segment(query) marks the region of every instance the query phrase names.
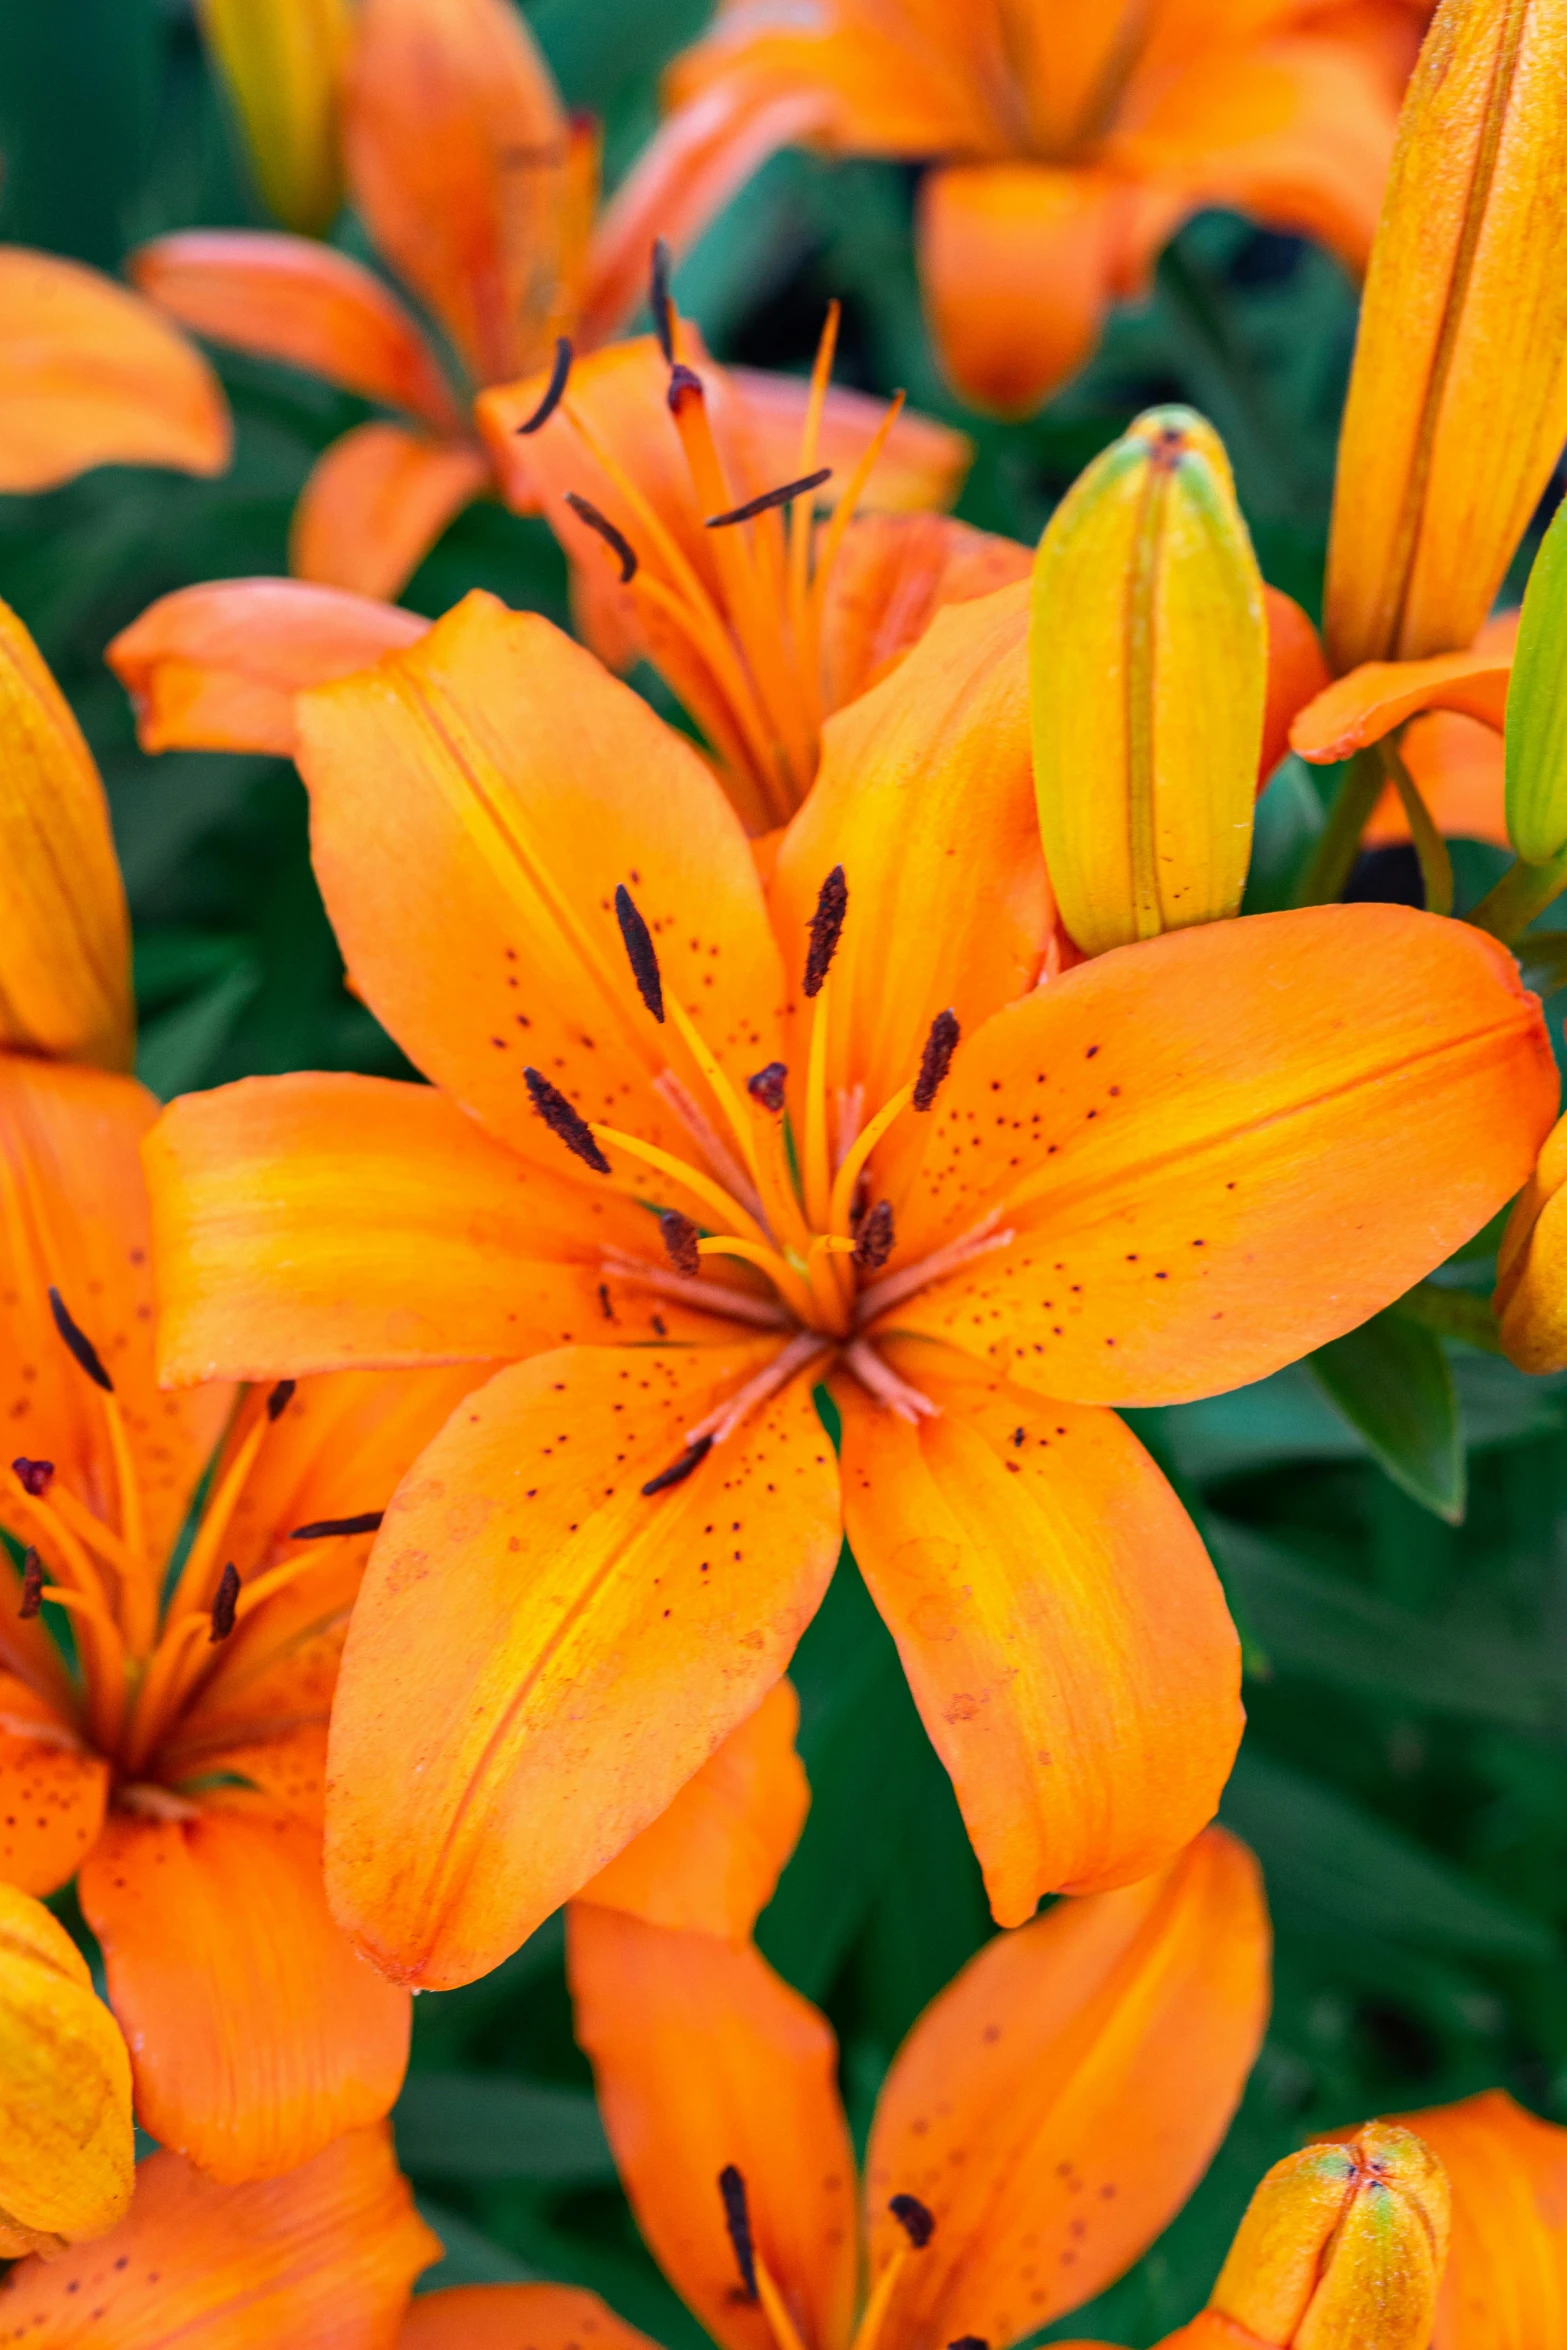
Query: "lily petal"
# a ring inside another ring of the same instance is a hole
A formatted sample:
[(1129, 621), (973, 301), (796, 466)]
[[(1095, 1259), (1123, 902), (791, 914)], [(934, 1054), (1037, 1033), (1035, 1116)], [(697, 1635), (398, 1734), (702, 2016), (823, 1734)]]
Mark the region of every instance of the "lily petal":
[(285, 361), (355, 394), (404, 410), (448, 437), (462, 430), (462, 412), (426, 341), (410, 314), (373, 272), (345, 254), (305, 236), (238, 230), (194, 230), (167, 235), (137, 248), (130, 265), (134, 281), (148, 298), (197, 334), (266, 358)]
[(132, 2045), (138, 2118), (155, 2137), (227, 2183), (291, 2172), (341, 2135), (382, 2118), (398, 2092), (406, 2064), (410, 2013), (408, 1994), (375, 1975), (330, 1920), (322, 1886), (319, 1835), (298, 1818), (234, 1793), (182, 1820), (115, 1814), (80, 1874), (82, 1908), (104, 1949), (110, 1999)]
[(578, 2040), (592, 2060), (603, 2122), (641, 2232), (676, 2289), (724, 2350), (771, 2350), (773, 2338), (761, 2310), (743, 2294), (717, 2182), (731, 2166), (742, 2178), (756, 2251), (779, 2289), (807, 2350), (840, 2350), (848, 2335), (856, 2277), (855, 2166), (836, 2086), (836, 2043), (825, 2018), (778, 1977), (755, 1950), (702, 1934), (674, 1933), (613, 1911), (574, 1905), (568, 1919), (568, 1966)]
[(394, 2165), (389, 2130), (353, 2131), (286, 2178), (221, 2186), (177, 2154), (160, 2151), (139, 2167), (133, 2210), (112, 2234), (47, 2264), (34, 2258), (13, 2271), (6, 2281), (5, 2318), (16, 2337), (61, 2350), (81, 2350), (110, 2339), (118, 2350), (273, 2350), (280, 2341), (308, 2342), (313, 2350), (386, 2350), (415, 2276), (442, 2248), (414, 2211), (410, 2191)]
[(59, 257), (13, 246), (0, 249), (0, 491), (15, 493), (49, 488), (95, 466), (109, 463), (163, 466), (207, 477), (222, 472), (230, 461), (232, 428), (219, 382), (201, 355), (151, 306), (98, 272)]
[(916, 2194), (936, 2219), (931, 2242), (897, 2289), (895, 2324), (909, 2350), (933, 2350), (965, 2334), (1005, 2347), (1103, 2289), (1146, 2249), (1185, 2200), (1223, 2137), (1262, 2037), (1269, 2005), (1270, 1934), (1259, 1874), (1249, 1851), (1220, 1829), (1210, 1829), (1162, 1873), (1123, 1890), (1057, 1906), (1035, 1923), (990, 1942), (919, 2020), (896, 2060), (880, 2096), (867, 2157), (866, 2198), (873, 2280), (902, 2241), (887, 2201), (894, 2193)]
[(833, 152), (882, 154), (902, 158), (953, 152), (1004, 152), (1009, 130), (995, 102), (1003, 60), (998, 42), (977, 38), (974, 13), (955, 9), (948, 0), (918, 0), (895, 11), (831, 3), (793, 19), (760, 0), (724, 0), (706, 37), (673, 62), (665, 86), (676, 113), (707, 88), (737, 83), (819, 93), (831, 106), (819, 142)]
[(134, 2161), (129, 2058), (115, 2021), (93, 1991), (89, 1969), (67, 1933), (43, 1907), (7, 1882), (0, 1882), (0, 2256), (11, 2258), (32, 2251), (55, 2252), (72, 2239), (100, 2235), (122, 2218), (131, 2198)]
[(1045, 1401), (1001, 1379), (973, 1375), (950, 1349), (908, 1343), (887, 1349), (888, 1364), (939, 1406), (939, 1416), (910, 1426), (873, 1402), (849, 1376), (838, 1376), (846, 1534), (874, 1600), (895, 1636), (927, 1732), (951, 1775), (998, 1923), (1020, 1925), (1049, 1891), (1094, 1892), (1134, 1881), (1167, 1862), (1213, 1817), (1241, 1735), (1240, 1650), (1216, 1576), (1185, 1510), (1131, 1432), (1113, 1413)]
[(810, 1372), (796, 1379), (682, 1482), (650, 1495), (641, 1490), (686, 1452), (686, 1430), (769, 1361), (777, 1342), (719, 1349), (564, 1349), (505, 1370), (463, 1405), (410, 1473), (387, 1511), (349, 1632), (333, 1719), (328, 1810), (328, 1882), (335, 1912), (393, 1978), (443, 1988), (487, 1972), (657, 1816), (780, 1676), (824, 1591), (840, 1546), (836, 1464), (810, 1399)]
[(1567, 2325), (1567, 2132), (1528, 2113), (1503, 2091), (1497, 2090), (1402, 2117), (1432, 2148), (1449, 2174), (1453, 2192), (1451, 2251), (1439, 2298), (1432, 2350), (1531, 2350), (1560, 2340)]
[(749, 1719), (738, 1726), (660, 1815), (582, 1888), (576, 1899), (619, 1910), (667, 1929), (715, 1934), (739, 1943), (749, 1936), (799, 1838), (809, 1806), (810, 1791), (794, 1743), (800, 1704), (791, 1683), (779, 1680)]
[(1298, 713), (1329, 684), (1329, 674), (1317, 631), (1301, 607), (1292, 598), (1264, 583), (1263, 595), (1268, 638), (1268, 673), (1261, 754), (1259, 760), (1259, 787), (1265, 783), (1290, 746), (1290, 729)]
[[(997, 1015), (961, 1048), (930, 1117), (918, 1185), (899, 1214), (899, 1265), (996, 1215), (1017, 1238), (892, 1312), (892, 1321), (989, 1359), (1028, 1386), (1090, 1402), (1191, 1400), (1259, 1377), (1366, 1319), (1442, 1261), (1518, 1189), (1550, 1124), (1558, 1089), (1535, 998), (1522, 989), (1513, 959), (1471, 928), (1394, 906), (1352, 905), (1260, 916), (1164, 937), (1096, 959)], [(896, 1158), (878, 1180), (898, 1182)]]
[[(1510, 847), (1506, 824), (1504, 740), (1497, 730), (1477, 720), (1447, 711), (1434, 711), (1411, 720), (1400, 745), (1404, 763), (1438, 829), (1442, 834), (1488, 841), (1504, 849)], [(1389, 781), (1361, 837), (1366, 848), (1412, 838), (1396, 787)]]
[(81, 730), (21, 619), (0, 603), (0, 1047), (124, 1070), (132, 1058), (133, 1008), (131, 998), (129, 921), (103, 787)]
[(174, 749), (236, 750), (291, 756), (295, 743), (294, 696), (298, 691), (354, 673), (386, 652), (408, 646), (426, 632), (429, 622), (392, 604), (299, 580), (252, 578), (198, 583), (160, 598), (109, 643), (105, 657), (134, 702), (139, 743), (148, 753)]
[[(970, 437), (930, 417), (906, 409), (899, 414), (865, 486), (863, 506), (868, 511), (907, 512), (948, 506), (956, 499), (974, 455)], [(743, 406), (745, 433), (753, 452), (755, 471), (767, 485), (788, 479), (796, 464), (809, 393), (807, 378), (745, 367), (728, 367), (727, 380)], [(843, 386), (830, 386), (822, 407), (817, 443), (818, 461), (832, 466), (839, 481), (847, 475), (886, 418), (887, 401)]]
[(583, 2289), (551, 2284), (479, 2285), (439, 2289), (413, 2299), (397, 2338), (397, 2350), (517, 2350), (522, 2343), (530, 2350), (657, 2350), (657, 2346), (618, 2317), (597, 2295)]
[(1366, 663), (1335, 681), (1299, 712), (1290, 730), (1290, 748), (1312, 763), (1334, 763), (1379, 740), (1417, 713), (1434, 710), (1459, 712), (1499, 731), (1503, 727), (1512, 662), (1510, 653), (1472, 650), (1416, 661)]
[(0, 1853), (0, 1878), (30, 1894), (47, 1895), (68, 1882), (101, 1831), (109, 1785), (108, 1763), (80, 1744), (65, 1720), (32, 1687), (8, 1674), (0, 1674)]
[(838, 709), (884, 677), (926, 632), (937, 611), (950, 604), (965, 603), (1030, 577), (1032, 552), (1013, 540), (983, 532), (941, 514), (898, 513), (859, 515), (846, 532), (827, 587), (822, 626), (825, 698), (828, 709)]
[(481, 453), (465, 440), (433, 440), (390, 422), (373, 420), (356, 427), (328, 447), (313, 467), (295, 511), (290, 536), (290, 567), (295, 576), (371, 598), (394, 599), (451, 522), (486, 488), (490, 475)]

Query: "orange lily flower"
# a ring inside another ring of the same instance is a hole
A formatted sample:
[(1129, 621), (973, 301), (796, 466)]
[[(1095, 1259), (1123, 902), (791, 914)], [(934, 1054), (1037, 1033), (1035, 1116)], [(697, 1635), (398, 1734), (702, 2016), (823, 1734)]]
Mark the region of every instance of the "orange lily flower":
[(272, 2350), (295, 2340), (315, 2350), (393, 2350), (413, 2279), (442, 2249), (415, 2211), (384, 2126), (351, 2132), (284, 2177), (238, 2185), (219, 2185), (174, 2152), (157, 2152), (139, 2167), (131, 2211), (112, 2234), (51, 2261), (25, 2259), (0, 2282), (0, 2344), (42, 2350), (208, 2350)]
[(1205, 204), (1229, 204), (1270, 225), (1320, 236), (1357, 272), (1370, 250), (1398, 101), (1427, 9), (1419, 0), (1335, 6), (1334, 0), (1159, 0), (1083, 9), (1048, 0), (810, 0), (784, 11), (767, 0), (723, 0), (711, 31), (672, 67), (667, 85), (674, 112), (620, 193), (621, 214), (655, 224), (694, 140), (725, 136), (751, 169), (775, 147), (804, 141), (828, 152), (930, 159), (917, 216), (918, 257), (930, 327), (949, 378), (975, 405), (1009, 414), (1030, 411), (1091, 357), (1111, 302), (1145, 294), (1154, 258), (1182, 222)]
[[(101, 786), (73, 719), (19, 622), (0, 614), (0, 863), (33, 916), (0, 938), (0, 1410), (9, 1438), (0, 1479), (0, 1523), (13, 1546), (0, 1561), (0, 1879), (39, 1893), (72, 1879), (105, 1953), (110, 1999), (132, 2042), (138, 2111), (156, 2135), (229, 2179), (293, 2167), (341, 2130), (384, 2114), (402, 2078), (408, 2024), (406, 1999), (362, 1965), (328, 1915), (321, 1877), (321, 1777), (336, 1658), (378, 1508), (473, 1379), (467, 1372), (324, 1380), (235, 1401), (222, 1387), (178, 1398), (158, 1394), (153, 1367), (149, 1211), (138, 1150), (158, 1106), (130, 1077), (87, 1063), (124, 1061), (130, 1036), (125, 916)], [(189, 1504), (218, 1439), (219, 1455), (193, 1523)], [(70, 1621), (72, 1661), (53, 1633)]]
[(1431, 2145), (1448, 2172), (1453, 2194), (1452, 2253), (1438, 2303), (1432, 2350), (1553, 2350), (1567, 2338), (1567, 2131), (1529, 2114), (1502, 2091), (1490, 2091), (1460, 2102), (1401, 2117)]
[[(1121, 1884), (1156, 1868), (1210, 1817), (1239, 1733), (1236, 1644), (1201, 1542), (1111, 1404), (1183, 1400), (1263, 1375), (1401, 1295), (1519, 1186), (1558, 1091), (1537, 1007), (1492, 941), (1402, 908), (1336, 907), (1173, 933), (1037, 988), (1052, 928), (1032, 797), (1022, 586), (946, 611), (892, 675), (826, 724), (822, 775), (781, 840), (768, 898), (732, 808), (692, 748), (548, 623), (474, 594), (410, 648), (298, 699), (298, 760), (312, 797), (316, 868), (357, 988), (435, 1087), (326, 1075), (257, 1080), (174, 1105), (149, 1145), (168, 1381), (461, 1360), (505, 1363), (412, 1468), (388, 1513), (354, 1617), (334, 1712), (327, 1853), (335, 1912), (395, 1978), (445, 1985), (485, 1972), (659, 1812), (776, 1680), (828, 1582), (845, 1528), (954, 1783), (1001, 1922), (1026, 1919), (1044, 1890)], [(810, 1399), (826, 1383), (843, 1421), (840, 1466)]]
[(38, 1902), (0, 1880), (0, 2259), (38, 2251), (57, 2253), (70, 2241), (100, 2235), (123, 2217), (131, 2197), (134, 2158), (129, 2057), (117, 2025), (94, 1993), (88, 1966), (68, 1934)]

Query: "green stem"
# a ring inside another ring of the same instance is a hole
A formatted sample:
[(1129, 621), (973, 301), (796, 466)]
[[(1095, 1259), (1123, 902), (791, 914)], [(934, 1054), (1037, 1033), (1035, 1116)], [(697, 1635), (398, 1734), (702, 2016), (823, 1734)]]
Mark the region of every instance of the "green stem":
[(1396, 1301), (1392, 1311), (1404, 1319), (1418, 1323), (1439, 1335), (1460, 1340), (1477, 1349), (1494, 1354), (1502, 1353), (1496, 1318), (1488, 1296), (1481, 1292), (1424, 1281)]
[(1336, 902), (1355, 864), (1363, 831), (1383, 787), (1382, 764), (1374, 752), (1360, 751), (1351, 760), (1308, 867), (1296, 891), (1294, 903), (1299, 906)]
[(1454, 896), (1454, 880), (1450, 855), (1445, 840), (1431, 817), (1419, 789), (1404, 760), (1395, 737), (1387, 737), (1379, 745), (1382, 760), (1396, 787), (1419, 859), (1426, 911), (1443, 916), (1451, 916)]
[(1519, 858), (1465, 919), (1506, 943), (1516, 940), (1567, 887), (1567, 848), (1550, 861), (1533, 865)]

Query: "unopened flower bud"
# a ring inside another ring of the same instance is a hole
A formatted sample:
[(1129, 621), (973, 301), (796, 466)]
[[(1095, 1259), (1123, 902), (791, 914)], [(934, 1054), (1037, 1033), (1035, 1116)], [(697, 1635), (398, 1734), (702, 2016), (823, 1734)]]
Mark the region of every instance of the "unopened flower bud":
[(1509, 837), (1518, 856), (1534, 864), (1553, 860), (1567, 844), (1567, 507), (1559, 507), (1541, 545), (1525, 594), (1506, 706), (1506, 818)]
[(1035, 782), (1045, 854), (1063, 923), (1077, 945), (1089, 954), (1237, 912), (1247, 872), (1266, 690), (1268, 649), (1262, 585), (1222, 444), (1204, 420), (1186, 408), (1151, 410), (1085, 471), (1053, 516), (1036, 555), (1030, 651)]
[(1541, 1375), (1567, 1367), (1567, 1196), (1567, 1119), (1561, 1119), (1543, 1144), (1534, 1172), (1515, 1203), (1498, 1252), (1498, 1281), (1492, 1300), (1505, 1353), (1520, 1370)]
[(199, 14), (208, 49), (234, 104), (244, 135), (258, 189), (270, 212), (288, 228), (307, 235), (325, 231), (342, 203), (338, 121), (338, 86), (350, 30), (347, 0), (199, 0)]
[(0, 2257), (15, 2257), (101, 2234), (122, 2218), (131, 2198), (134, 2161), (129, 2058), (118, 2025), (94, 1992), (86, 1964), (64, 1930), (41, 1904), (9, 1885), (0, 1884)]

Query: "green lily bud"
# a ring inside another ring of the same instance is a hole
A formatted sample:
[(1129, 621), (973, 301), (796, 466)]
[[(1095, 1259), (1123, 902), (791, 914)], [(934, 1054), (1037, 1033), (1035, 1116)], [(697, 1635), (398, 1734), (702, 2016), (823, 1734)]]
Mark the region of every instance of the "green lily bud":
[(1505, 802), (1508, 835), (1518, 856), (1531, 863), (1546, 863), (1567, 847), (1567, 507), (1559, 507), (1546, 533), (1530, 577), (1523, 605), (1506, 709)]

